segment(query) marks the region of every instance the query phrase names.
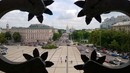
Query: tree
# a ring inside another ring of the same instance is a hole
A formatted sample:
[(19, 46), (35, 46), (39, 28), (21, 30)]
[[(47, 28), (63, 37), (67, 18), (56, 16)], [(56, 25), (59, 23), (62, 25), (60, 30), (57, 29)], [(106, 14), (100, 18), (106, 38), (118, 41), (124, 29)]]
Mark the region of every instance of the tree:
[(5, 33), (5, 37), (7, 40), (11, 40), (12, 38), (11, 34), (9, 33), (11, 32), (7, 32)]
[(13, 35), (14, 42), (21, 42), (21, 36), (19, 32), (14, 32)]
[(88, 39), (89, 38), (89, 34), (91, 33), (87, 32), (84, 32), (83, 35), (84, 39)]
[(60, 34), (58, 33), (54, 33), (52, 39), (55, 41), (59, 39), (60, 38)]
[(109, 44), (110, 48), (114, 49), (115, 50), (119, 50), (120, 46), (116, 40), (114, 40), (110, 43), (112, 44)]
[(110, 30), (95, 30), (91, 32), (89, 38), (89, 43), (93, 43), (94, 45), (104, 47), (108, 49), (110, 48), (110, 49), (122, 51), (130, 51), (130, 31), (129, 33), (127, 32), (120, 31)]
[(5, 34), (4, 33), (0, 33), (0, 43), (2, 44), (7, 42), (6, 37), (5, 39)]

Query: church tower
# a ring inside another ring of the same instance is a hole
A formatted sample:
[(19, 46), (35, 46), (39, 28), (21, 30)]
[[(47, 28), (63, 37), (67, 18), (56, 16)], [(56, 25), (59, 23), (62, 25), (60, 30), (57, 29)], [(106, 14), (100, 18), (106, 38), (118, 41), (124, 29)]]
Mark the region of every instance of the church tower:
[(8, 33), (9, 29), (9, 24), (7, 22), (6, 26), (6, 30)]
[(66, 33), (69, 33), (69, 28), (67, 24), (66, 29)]

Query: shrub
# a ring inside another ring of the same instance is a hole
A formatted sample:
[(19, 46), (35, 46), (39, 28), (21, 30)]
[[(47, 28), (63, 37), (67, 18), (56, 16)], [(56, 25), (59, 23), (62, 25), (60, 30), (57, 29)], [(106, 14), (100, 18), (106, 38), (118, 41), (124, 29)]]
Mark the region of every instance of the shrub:
[(44, 49), (56, 49), (57, 47), (57, 46), (52, 44), (48, 44), (44, 46), (41, 47)]

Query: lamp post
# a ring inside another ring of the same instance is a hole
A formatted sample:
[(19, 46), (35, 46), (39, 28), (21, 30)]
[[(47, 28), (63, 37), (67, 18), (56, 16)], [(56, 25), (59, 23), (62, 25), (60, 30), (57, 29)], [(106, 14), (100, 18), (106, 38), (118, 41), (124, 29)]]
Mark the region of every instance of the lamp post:
[(101, 29), (100, 31), (100, 50), (101, 48)]
[(68, 73), (68, 44), (67, 46), (67, 51), (66, 62), (66, 73)]

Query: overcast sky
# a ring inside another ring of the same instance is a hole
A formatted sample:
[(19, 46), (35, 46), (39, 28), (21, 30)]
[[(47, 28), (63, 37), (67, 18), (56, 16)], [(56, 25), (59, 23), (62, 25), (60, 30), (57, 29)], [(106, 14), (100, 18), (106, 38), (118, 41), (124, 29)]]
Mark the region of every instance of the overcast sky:
[[(100, 27), (100, 23), (98, 23), (94, 18), (92, 21), (89, 25), (86, 25), (85, 20), (85, 18), (83, 17), (77, 18), (77, 16), (78, 12), (82, 9), (80, 8), (75, 5), (74, 4), (75, 1), (78, 1), (76, 0), (54, 0), (55, 2), (51, 5), (46, 8), (49, 8), (53, 13), (53, 15), (52, 16), (45, 14), (43, 14), (44, 18), (43, 24), (49, 25), (54, 27), (57, 28), (64, 28), (62, 29), (66, 28), (67, 24), (70, 28), (72, 27), (76, 29), (91, 29), (98, 28)], [(11, 28), (12, 26), (19, 27), (27, 27), (32, 24), (41, 24), (36, 20), (38, 19), (34, 18), (30, 21), (28, 23), (27, 19), (28, 21), (27, 17), (28, 19), (28, 13), (26, 12), (22, 12), (18, 10), (13, 10), (15, 11), (12, 11), (3, 16), (0, 20), (0, 27), (5, 28), (7, 23), (8, 23)], [(109, 18), (113, 16), (115, 16), (115, 17), (120, 15), (124, 15), (121, 13), (113, 12), (109, 14), (102, 15), (102, 19), (105, 20), (103, 19)]]

